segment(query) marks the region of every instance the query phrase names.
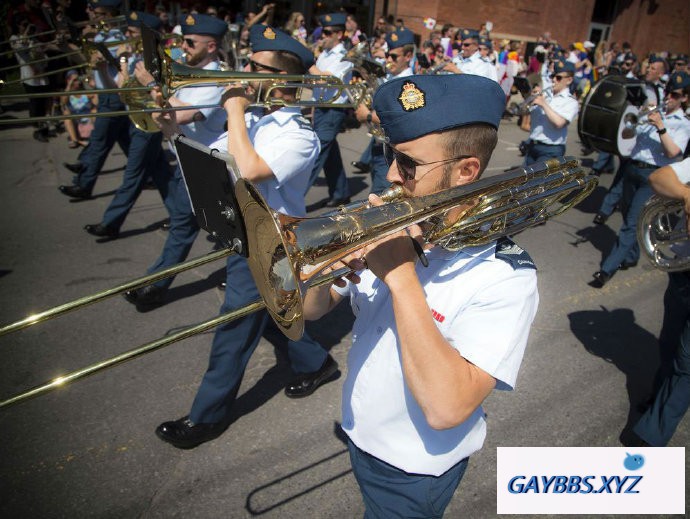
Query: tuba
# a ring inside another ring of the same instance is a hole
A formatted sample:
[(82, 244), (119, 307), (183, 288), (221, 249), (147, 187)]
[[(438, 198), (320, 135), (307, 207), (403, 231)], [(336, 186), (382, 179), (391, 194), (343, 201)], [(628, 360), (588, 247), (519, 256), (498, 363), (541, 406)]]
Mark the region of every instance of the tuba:
[(690, 270), (690, 240), (686, 228), (686, 217), (683, 204), (680, 200), (675, 200), (654, 194), (646, 204), (638, 220), (637, 231), (637, 238), (641, 251), (656, 268), (666, 272), (675, 272)]

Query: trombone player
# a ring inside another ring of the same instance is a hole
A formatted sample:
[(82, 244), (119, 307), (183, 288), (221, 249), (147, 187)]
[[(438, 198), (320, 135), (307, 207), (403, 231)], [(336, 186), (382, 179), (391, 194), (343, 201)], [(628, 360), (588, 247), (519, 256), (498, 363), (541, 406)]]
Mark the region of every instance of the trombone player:
[[(507, 239), (454, 252), (435, 246), (423, 252), (429, 267), (423, 268), (411, 236), (420, 236), (420, 229), (413, 227), (375, 242), (342, 261), (356, 272), (337, 282), (308, 290), (304, 305), (305, 319), (318, 319), (343, 299), (348, 298), (356, 317), (342, 401), (342, 427), (347, 435), (352, 466), (364, 500), (367, 517), (441, 517), (466, 469), (469, 456), (481, 448), (486, 434), (486, 420), (480, 403), (495, 389), (513, 389), (538, 302), (536, 268), (526, 252)], [(471, 74), (451, 75), (422, 75), (390, 80), (379, 88), (372, 103), (388, 139), (384, 150), (389, 163), (388, 180), (413, 198), (478, 181), (497, 143), (497, 130), (505, 105), (504, 93), (495, 81)], [(373, 194), (368, 197), (372, 205), (380, 205), (382, 200)], [(330, 270), (343, 267), (338, 261)]]
[[(130, 139), (129, 130), (130, 122), (128, 116), (97, 116), (88, 146), (81, 151), (77, 163), (65, 163), (65, 167), (76, 174), (71, 185), (60, 185), (58, 189), (64, 195), (74, 199), (90, 199), (99, 174), (116, 141), (127, 156), (129, 152)], [(118, 78), (122, 71), (113, 62), (115, 55), (110, 59), (99, 59), (94, 68), (95, 89), (118, 88)], [(120, 0), (89, 0), (89, 7), (96, 21), (112, 18), (119, 14)], [(98, 97), (98, 113), (126, 110), (125, 106), (117, 93), (100, 93)], [(105, 27), (95, 35), (94, 41), (98, 43), (105, 42), (123, 41), (125, 37), (119, 29)]]
[[(171, 107), (190, 107), (175, 113), (177, 122), (186, 136), (207, 146), (213, 143), (224, 130), (225, 117), (219, 103), (224, 88), (211, 85), (197, 88), (183, 88), (166, 100)], [(147, 270), (149, 274), (178, 264), (186, 259), (198, 234), (199, 228), (191, 208), (181, 171), (178, 164), (168, 185), (164, 201), (170, 216), (170, 228), (160, 256)], [(181, 47), (186, 56), (186, 65), (197, 69), (220, 70), (219, 50), (221, 41), (228, 29), (227, 24), (218, 18), (201, 14), (189, 14), (183, 19), (181, 27), (184, 39)], [(138, 311), (145, 312), (163, 304), (166, 293), (174, 278), (170, 277), (152, 284), (125, 293), (126, 300), (135, 305)], [(138, 62), (135, 68), (136, 79), (143, 85), (155, 86), (155, 79), (146, 69), (143, 62)], [(218, 105), (211, 108), (195, 108), (199, 105)]]
[[(319, 140), (307, 120), (303, 118), (299, 106), (267, 109), (248, 109), (260, 87), (252, 84), (246, 89), (241, 85), (231, 85), (223, 96), (222, 105), (227, 115), (228, 130), (210, 147), (227, 151), (235, 157), (240, 174), (257, 186), (273, 209), (295, 216), (304, 216), (306, 212), (304, 196), (310, 173), (319, 153)], [(216, 328), (208, 367), (198, 390), (189, 414), (177, 420), (162, 423), (156, 430), (158, 437), (178, 448), (188, 449), (216, 438), (227, 428), (232, 417), (233, 405), (247, 364), (257, 345), (270, 318), (266, 309)], [(254, 72), (276, 75), (285, 74), (303, 75), (313, 63), (313, 56), (308, 49), (287, 34), (266, 25), (256, 24), (250, 29), (250, 44), (252, 51), (247, 68)], [(285, 395), (292, 398), (307, 397), (336, 373), (337, 363), (318, 343), (305, 334), (299, 341), (288, 341), (288, 351), (293, 370), (300, 375), (285, 387)], [(225, 299), (220, 313), (226, 313), (258, 298), (259, 294), (248, 267), (247, 260), (240, 256), (230, 256), (227, 261)], [(270, 94), (292, 104), (295, 100), (294, 88), (274, 88)], [(169, 135), (176, 131), (175, 125), (162, 118), (165, 133)]]

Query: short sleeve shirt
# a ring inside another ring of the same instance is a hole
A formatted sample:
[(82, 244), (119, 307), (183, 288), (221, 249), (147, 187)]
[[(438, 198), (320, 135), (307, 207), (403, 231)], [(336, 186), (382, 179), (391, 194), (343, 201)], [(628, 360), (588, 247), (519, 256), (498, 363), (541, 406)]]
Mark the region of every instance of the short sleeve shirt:
[[(217, 140), (219, 135), (224, 132), (227, 119), (225, 112), (219, 104), (224, 87), (211, 86), (181, 88), (175, 95), (179, 100), (192, 105), (216, 105), (212, 107), (198, 109), (204, 116), (204, 120), (195, 121), (181, 126), (182, 133), (189, 138), (207, 146)], [(220, 62), (213, 61), (202, 68), (206, 70), (220, 70)]]
[[(308, 187), (309, 176), (320, 150), (320, 142), (309, 122), (301, 114), (300, 107), (286, 107), (261, 117), (261, 110), (254, 110), (246, 113), (245, 118), (249, 137), (257, 154), (267, 163), (273, 173), (273, 177), (255, 184), (271, 209), (294, 216), (304, 216), (306, 212), (304, 194)], [(211, 147), (227, 151), (227, 133), (223, 133)]]
[(496, 67), (490, 62), (483, 59), (478, 51), (477, 51), (468, 58), (464, 58), (458, 57), (453, 60), (456, 65), (463, 73), (482, 76), (492, 80), (498, 82)]
[[(352, 345), (348, 357), (348, 375), (343, 387), (342, 428), (360, 449), (408, 473), (438, 475), (481, 448), (486, 434), (485, 416), (481, 406), (463, 423), (450, 429), (434, 430), (427, 423), (423, 413), (406, 384), (401, 363), (397, 332), (390, 294), (387, 286), (369, 271), (363, 271), (360, 284), (334, 289), (343, 296), (349, 295), (355, 319), (352, 336)], [(468, 248), (458, 252), (450, 252), (437, 247), (427, 252), (429, 267), (417, 266), (417, 274), (426, 294), (427, 302), (439, 329), (447, 341), (466, 359), (497, 379), (497, 389), (510, 389), (514, 386), (538, 303), (536, 271), (530, 268), (514, 268), (496, 256), (496, 242), (483, 247)]]
[[(341, 60), (346, 54), (346, 50), (343, 44), (340, 43), (331, 49), (322, 51), (316, 61), (316, 67), (321, 70), (329, 72), (342, 81), (346, 85), (350, 83), (352, 76), (353, 63)], [(341, 104), (347, 102), (347, 96), (344, 94), (338, 99), (337, 104)], [(323, 89), (327, 98), (329, 94), (328, 89)]]
[[(637, 132), (637, 139), (631, 153), (631, 158), (640, 161), (660, 167), (671, 164), (678, 161), (679, 156), (673, 157), (667, 157), (660, 142), (661, 138), (655, 126), (651, 124), (641, 124), (636, 128)], [(662, 116), (665, 128), (673, 141), (681, 150), (681, 157), (690, 139), (690, 121), (684, 116), (683, 111), (679, 109), (670, 114), (666, 114)]]
[[(530, 139), (537, 142), (554, 145), (564, 145), (566, 142), (568, 129), (567, 124), (562, 128), (558, 128), (552, 123), (548, 119), (542, 107), (535, 105), (530, 108), (531, 118), (531, 126)], [(554, 96), (547, 92), (544, 94), (550, 107), (560, 116), (570, 123), (578, 113), (579, 107), (577, 100), (569, 93), (568, 89), (565, 89)]]
[(670, 166), (674, 171), (679, 179), (682, 183), (686, 184), (690, 182), (690, 156), (682, 161), (671, 164)]

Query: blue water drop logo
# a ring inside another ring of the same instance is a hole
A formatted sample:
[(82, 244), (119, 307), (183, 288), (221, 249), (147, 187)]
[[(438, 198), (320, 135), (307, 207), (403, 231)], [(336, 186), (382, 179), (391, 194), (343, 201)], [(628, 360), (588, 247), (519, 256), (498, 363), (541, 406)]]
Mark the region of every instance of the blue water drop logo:
[(645, 464), (645, 459), (643, 455), (639, 454), (632, 454), (626, 453), (627, 457), (624, 461), (624, 467), (629, 470), (634, 471), (639, 469)]

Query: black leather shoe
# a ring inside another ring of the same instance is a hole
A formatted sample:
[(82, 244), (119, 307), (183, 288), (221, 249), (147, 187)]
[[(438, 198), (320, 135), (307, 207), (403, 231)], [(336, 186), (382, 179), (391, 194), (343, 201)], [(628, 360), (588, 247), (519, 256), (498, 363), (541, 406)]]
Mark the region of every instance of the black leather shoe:
[(90, 199), (92, 194), (79, 186), (73, 185), (62, 185), (58, 188), (61, 193), (67, 196), (72, 198), (85, 199)]
[(626, 270), (630, 268), (634, 268), (638, 263), (637, 261), (627, 262), (625, 261), (621, 263), (619, 269), (622, 270)]
[(325, 204), (325, 207), (335, 208), (350, 203), (351, 199), (348, 197), (346, 198), (342, 198), (332, 199), (328, 200)]
[(72, 172), (76, 174), (80, 174), (85, 170), (86, 166), (80, 162), (72, 163), (63, 162), (63, 166)]
[(589, 283), (591, 287), (597, 288), (601, 288), (611, 279), (611, 275), (603, 271), (598, 271), (593, 274), (593, 280)]
[(338, 364), (329, 353), (321, 368), (318, 371), (301, 375), (285, 387), (285, 395), (291, 398), (301, 398), (311, 395), (318, 387), (331, 379), (338, 369)]
[(203, 443), (214, 439), (221, 435), (227, 428), (227, 425), (219, 423), (206, 423), (194, 424), (187, 416), (178, 420), (165, 422), (159, 425), (156, 429), (156, 435), (162, 440), (180, 449), (191, 449)]
[(119, 235), (119, 230), (117, 229), (106, 226), (99, 223), (100, 224), (88, 224), (83, 227), (90, 234), (99, 237), (107, 237), (113, 239), (117, 239)]
[(226, 290), (227, 285), (226, 281), (221, 281), (217, 286), (218, 289), (224, 291)]
[(592, 222), (598, 225), (604, 225), (608, 218), (608, 216), (603, 214), (604, 213), (597, 213)]
[(150, 310), (162, 305), (164, 301), (164, 296), (167, 290), (167, 289), (158, 287), (154, 285), (148, 285), (137, 289), (128, 291), (124, 293), (124, 296), (127, 301), (135, 305), (138, 311), (143, 312)]
[(368, 173), (370, 170), (370, 166), (367, 164), (360, 161), (352, 161), (351, 164), (357, 170), (353, 172), (363, 174)]

